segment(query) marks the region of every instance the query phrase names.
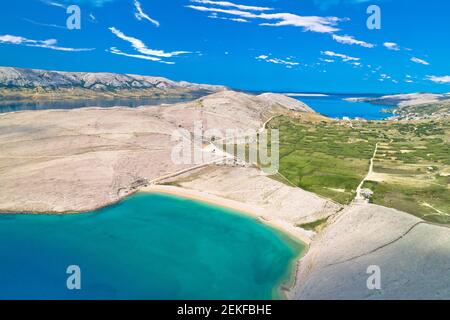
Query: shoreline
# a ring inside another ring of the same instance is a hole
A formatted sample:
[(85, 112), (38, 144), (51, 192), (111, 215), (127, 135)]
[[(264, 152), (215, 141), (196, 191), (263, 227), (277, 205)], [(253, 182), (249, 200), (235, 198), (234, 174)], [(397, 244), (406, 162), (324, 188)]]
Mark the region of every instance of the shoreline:
[(255, 221), (263, 224), (277, 232), (283, 237), (287, 237), (291, 241), (295, 242), (304, 247), (296, 257), (294, 257), (287, 267), (286, 275), (274, 286), (272, 299), (277, 300), (288, 300), (292, 299), (292, 293), (298, 281), (298, 270), (300, 260), (308, 253), (312, 240), (313, 233), (302, 229), (289, 222), (279, 219), (272, 219), (268, 218), (265, 211), (256, 205), (253, 205), (242, 202), (221, 197), (203, 191), (193, 190), (175, 186), (163, 185), (148, 185), (136, 188), (116, 201), (95, 207), (95, 209), (82, 211), (50, 212), (1, 212), (7, 215), (25, 214), (26, 215), (75, 215), (89, 213), (109, 207), (117, 204), (136, 194), (143, 193), (165, 194), (201, 202), (232, 210), (239, 214), (255, 219)]
[(282, 220), (272, 220), (264, 216), (265, 212), (260, 208), (256, 206), (210, 194), (205, 192), (173, 186), (163, 185), (151, 185), (149, 186), (142, 186), (135, 189), (116, 200), (96, 206), (96, 207), (83, 210), (54, 211), (50, 210), (46, 211), (37, 211), (1, 210), (0, 215), (80, 215), (100, 210), (117, 204), (138, 193), (162, 193), (199, 201), (233, 210), (245, 215), (255, 218), (259, 221), (301, 242), (308, 247), (312, 241), (312, 233), (297, 227), (289, 222)]
[(164, 194), (197, 201), (225, 208), (231, 209), (249, 217), (256, 218), (258, 221), (288, 237), (304, 246), (304, 250), (301, 251), (299, 255), (294, 258), (289, 265), (285, 279), (281, 279), (274, 289), (273, 294), (273, 299), (289, 300), (292, 299), (291, 293), (298, 282), (298, 276), (299, 262), (308, 253), (312, 239), (300, 231), (301, 229), (285, 221), (273, 220), (266, 219), (261, 215), (265, 212), (257, 207), (233, 200), (227, 199), (204, 192), (180, 187), (163, 185), (153, 185), (145, 187), (139, 188), (136, 193), (145, 193)]
[(298, 281), (298, 269), (300, 260), (307, 254), (312, 240), (311, 236), (307, 235), (307, 231), (297, 227), (289, 222), (278, 220), (271, 220), (263, 216), (265, 211), (256, 206), (210, 194), (205, 192), (173, 186), (163, 185), (152, 185), (141, 187), (126, 195), (117, 201), (98, 207), (94, 210), (82, 211), (60, 212), (45, 212), (47, 213), (31, 212), (2, 212), (2, 214), (9, 215), (74, 215), (91, 213), (116, 204), (126, 200), (127, 198), (140, 193), (172, 195), (181, 198), (197, 201), (235, 211), (239, 214), (252, 218), (279, 233), (284, 237), (290, 238), (290, 240), (304, 247), (297, 256), (294, 257), (287, 267), (286, 276), (281, 279), (273, 289), (273, 295), (272, 300), (290, 300), (292, 291), (295, 287)]
[(304, 232), (300, 231), (303, 229), (295, 227), (295, 226), (285, 221), (279, 220), (270, 220), (264, 217), (264, 211), (256, 206), (224, 198), (204, 192), (174, 186), (156, 185), (138, 188), (137, 192), (148, 193), (160, 193), (172, 195), (184, 198), (198, 201), (234, 210), (245, 215), (255, 218), (259, 221), (285, 234), (290, 236), (303, 244), (308, 248), (313, 239)]

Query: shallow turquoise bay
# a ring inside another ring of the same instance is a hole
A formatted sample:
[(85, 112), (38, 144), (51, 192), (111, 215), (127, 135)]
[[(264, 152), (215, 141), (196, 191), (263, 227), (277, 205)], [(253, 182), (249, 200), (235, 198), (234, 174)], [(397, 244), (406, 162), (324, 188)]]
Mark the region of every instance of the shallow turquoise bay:
[[(51, 215), (0, 215), (0, 299), (22, 298), (31, 299), (268, 299), (280, 297), (277, 291), (281, 283), (289, 280), (295, 261), (304, 249), (303, 245), (251, 218), (230, 210), (190, 200), (162, 194), (137, 194), (115, 205), (91, 213), (59, 216)], [(70, 265), (78, 265), (81, 269), (81, 291), (71, 291), (66, 288), (66, 268)]]

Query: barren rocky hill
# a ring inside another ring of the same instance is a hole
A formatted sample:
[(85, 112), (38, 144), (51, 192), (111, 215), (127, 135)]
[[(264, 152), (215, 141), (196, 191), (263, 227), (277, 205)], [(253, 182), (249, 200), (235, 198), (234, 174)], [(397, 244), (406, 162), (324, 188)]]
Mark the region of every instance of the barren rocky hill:
[(14, 88), (37, 88), (35, 87), (59, 89), (60, 88), (73, 88), (77, 87), (94, 90), (121, 89), (144, 89), (153, 88), (164, 89), (185, 88), (196, 90), (203, 90), (213, 92), (226, 89), (222, 86), (218, 86), (197, 84), (186, 82), (177, 82), (161, 77), (145, 76), (125, 74), (105, 73), (71, 72), (50, 71), (34, 69), (27, 69), (8, 67), (0, 67), (0, 86)]
[(196, 84), (183, 81), (177, 82), (161, 77), (145, 76), (126, 74), (48, 71), (44, 70), (15, 68), (11, 67), (0, 67), (0, 97), (5, 101), (49, 99), (80, 99), (122, 97), (170, 97), (174, 98), (181, 97), (198, 97), (227, 89), (223, 86)]
[(129, 192), (135, 186), (149, 180), (193, 166), (193, 164), (178, 164), (171, 162), (171, 151), (178, 142), (171, 141), (173, 131), (182, 129), (193, 133), (195, 123), (200, 121), (205, 129), (230, 130), (241, 129), (259, 129), (267, 119), (276, 114), (302, 111), (305, 106), (300, 102), (285, 107), (280, 101), (275, 103), (263, 96), (254, 96), (231, 91), (222, 91), (188, 103), (180, 103), (175, 105), (132, 108), (87, 108), (68, 110), (47, 110), (0, 114), (0, 181), (0, 212), (11, 211), (55, 212), (91, 210), (118, 200)]
[[(300, 261), (297, 278), (297, 284), (292, 293), (292, 298), (299, 299), (448, 299), (450, 295), (450, 280), (448, 276), (450, 268), (450, 229), (444, 226), (439, 226), (427, 223), (406, 213), (385, 207), (369, 204), (353, 204), (330, 221), (328, 227), (315, 238), (307, 253)], [(374, 274), (374, 267), (378, 269), (380, 277), (380, 289), (369, 288), (367, 284), (370, 276)]]

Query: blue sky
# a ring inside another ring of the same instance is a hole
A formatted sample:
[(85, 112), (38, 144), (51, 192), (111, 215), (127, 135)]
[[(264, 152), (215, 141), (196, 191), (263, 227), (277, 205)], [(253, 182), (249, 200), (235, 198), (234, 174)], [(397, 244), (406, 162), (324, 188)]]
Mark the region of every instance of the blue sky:
[[(417, 1), (409, 0), (372, 1), (360, 0), (165, 0), (28, 0), (4, 2), (0, 15), (0, 65), (70, 71), (102, 71), (162, 76), (177, 80), (226, 85), (234, 88), (252, 90), (369, 93), (392, 93), (425, 91), (436, 92), (450, 92), (450, 28), (448, 20), (450, 1), (438, 0)], [(381, 30), (369, 30), (366, 26), (368, 5), (377, 4), (381, 10)], [(66, 7), (77, 4), (81, 10), (81, 30), (68, 30)]]

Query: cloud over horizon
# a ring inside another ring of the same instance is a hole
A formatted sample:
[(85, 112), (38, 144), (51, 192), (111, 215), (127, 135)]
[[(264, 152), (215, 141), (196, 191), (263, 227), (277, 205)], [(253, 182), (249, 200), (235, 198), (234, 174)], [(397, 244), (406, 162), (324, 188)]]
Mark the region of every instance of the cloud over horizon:
[[(197, 11), (235, 16), (241, 19), (245, 19), (262, 20), (267, 22), (259, 22), (259, 26), (270, 26), (275, 27), (290, 26), (303, 28), (304, 31), (308, 31), (320, 33), (332, 33), (340, 30), (334, 26), (343, 19), (335, 17), (307, 16), (302, 16), (290, 13), (265, 13), (273, 9), (265, 7), (248, 6), (240, 5), (228, 2), (204, 0), (191, 0), (191, 2), (210, 6), (187, 5), (186, 7)], [(237, 9), (228, 9), (231, 7), (236, 8)], [(245, 10), (243, 8), (252, 8)], [(256, 13), (251, 11), (258, 11)]]
[(93, 51), (96, 48), (77, 48), (63, 47), (57, 46), (58, 41), (56, 39), (38, 40), (29, 39), (24, 37), (6, 34), (7, 35), (0, 35), (0, 43), (16, 45), (22, 45), (32, 47), (44, 48), (58, 51), (73, 52)]
[(413, 57), (409, 60), (418, 64), (426, 65), (430, 65), (430, 63), (422, 59), (420, 59), (416, 57)]
[(367, 3), (371, 1), (372, 0), (314, 0), (314, 3), (319, 6), (320, 9), (324, 10), (334, 6), (337, 6), (343, 4), (356, 4)]
[(291, 61), (291, 59), (290, 58), (286, 59), (272, 58), (268, 55), (261, 55), (256, 57), (257, 60), (264, 61), (269, 63), (276, 64), (284, 65), (288, 68), (292, 68), (293, 66), (297, 66), (301, 64), (299, 62)]
[(251, 6), (236, 4), (231, 2), (225, 1), (221, 1), (201, 0), (191, 0), (191, 2), (201, 4), (213, 5), (225, 7), (229, 7), (236, 8), (240, 10), (259, 11), (269, 11), (273, 10), (273, 8), (265, 7)]
[(450, 84), (450, 75), (446, 76), (428, 76), (427, 75), (426, 80), (429, 80), (439, 84)]
[(359, 40), (356, 39), (352, 36), (347, 35), (341, 36), (334, 34), (332, 36), (334, 40), (340, 43), (345, 44), (353, 45), (357, 45), (368, 48), (373, 48), (376, 46), (373, 44), (369, 43)]
[[(170, 58), (181, 55), (192, 53), (188, 51), (180, 51), (166, 52), (162, 50), (157, 50), (148, 48), (145, 43), (141, 40), (130, 36), (125, 35), (122, 31), (114, 27), (110, 27), (109, 30), (115, 35), (119, 38), (131, 44), (131, 45), (140, 55), (124, 53), (114, 47), (110, 48), (109, 52), (126, 56), (131, 57), (145, 59), (152, 61), (156, 61), (171, 64), (174, 64), (170, 62), (164, 61), (160, 58)], [(146, 56), (148, 58), (142, 58)]]
[[(61, 0), (63, 1), (70, 4), (86, 4), (91, 5), (95, 7), (101, 7), (110, 2), (113, 2), (117, 0)], [(47, 0), (43, 0), (45, 1)]]
[(133, 54), (125, 53), (115, 47), (112, 47), (107, 51), (113, 54), (118, 55), (135, 58), (140, 59), (167, 64), (171, 64), (171, 65), (175, 64), (174, 62), (166, 61), (163, 60), (159, 58), (151, 56), (139, 54)]
[(140, 21), (144, 19), (150, 22), (156, 26), (159, 27), (160, 25), (159, 21), (156, 20), (151, 18), (150, 16), (143, 11), (141, 4), (138, 0), (134, 0), (134, 5), (136, 10), (135, 15), (136, 19), (137, 19)]
[(384, 41), (383, 46), (390, 50), (396, 51), (400, 51), (400, 48), (398, 44), (393, 42), (385, 42)]
[(355, 62), (360, 60), (360, 58), (358, 58), (350, 56), (344, 54), (336, 53), (332, 51), (322, 51), (321, 53), (324, 55), (331, 57), (337, 57), (342, 59), (342, 61), (346, 62), (353, 61)]
[(248, 23), (249, 21), (245, 19), (241, 18), (232, 18), (219, 16), (217, 13), (213, 12), (207, 17), (211, 19), (216, 19), (232, 21), (237, 22), (244, 23)]

